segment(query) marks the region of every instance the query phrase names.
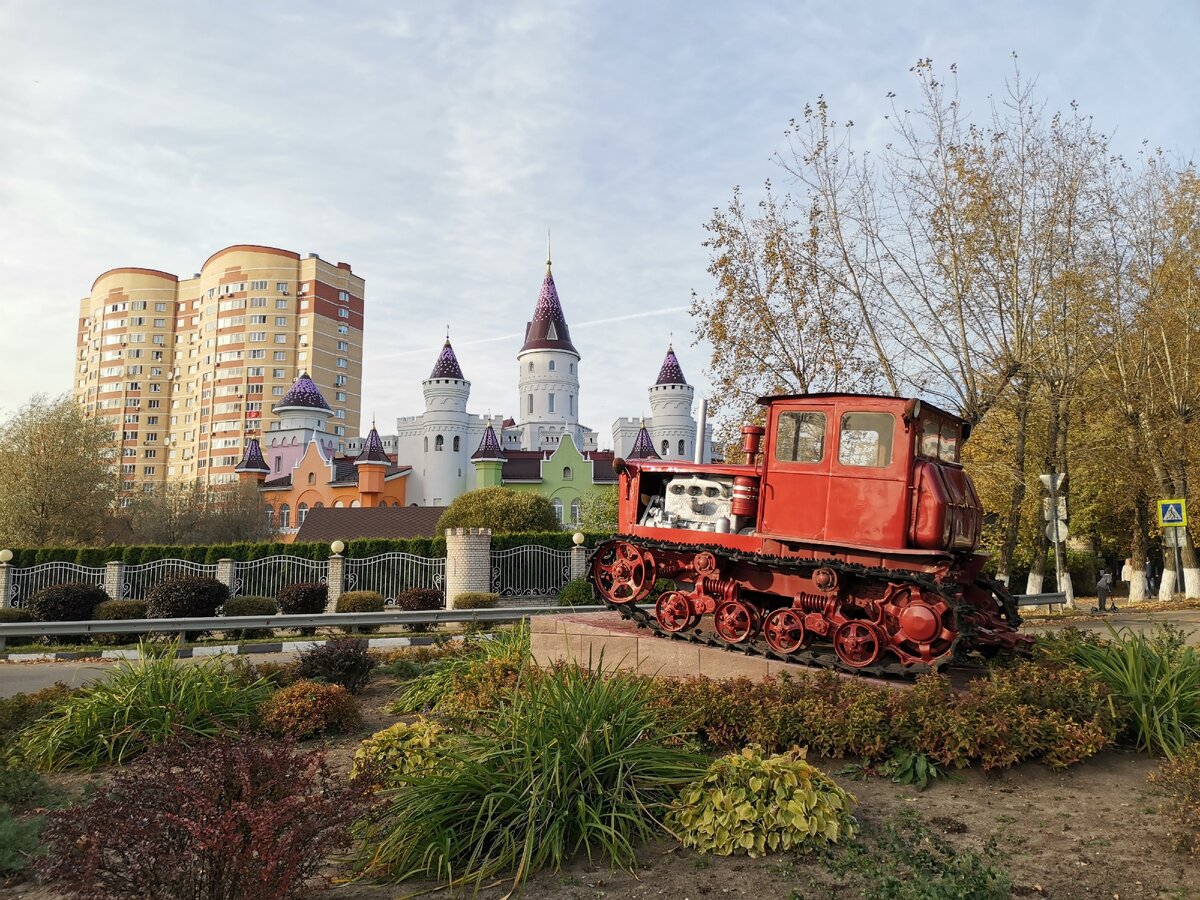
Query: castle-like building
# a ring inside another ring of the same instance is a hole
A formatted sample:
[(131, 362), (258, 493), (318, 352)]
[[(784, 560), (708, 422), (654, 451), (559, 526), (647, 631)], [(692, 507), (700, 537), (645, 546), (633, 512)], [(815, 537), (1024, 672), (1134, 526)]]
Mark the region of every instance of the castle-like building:
[[(382, 467), (384, 480), (371, 495), (343, 505), (368, 506), (398, 498), (409, 505), (444, 506), (467, 490), (501, 484), (548, 495), (564, 523), (578, 521), (582, 500), (599, 486), (614, 484), (613, 457), (694, 458), (697, 426), (692, 411), (695, 390), (687, 382), (673, 348), (669, 347), (654, 384), (649, 387), (650, 418), (619, 418), (612, 426), (613, 450), (599, 450), (597, 432), (579, 422), (581, 355), (572, 341), (548, 260), (543, 283), (517, 359), (518, 406), (514, 417), (475, 415), (468, 410), (471, 388), (448, 337), (428, 378), (422, 382), (425, 409), (421, 414), (397, 418), (395, 434), (381, 436), (373, 426), (368, 437), (339, 441), (324, 431), (328, 405), (305, 375), (274, 410), (280, 419), (273, 430), (247, 451), (238, 472), (262, 478), (266, 492), (295, 487), (291, 473), (307, 459), (305, 477), (312, 488), (312, 466), (319, 461), (342, 486), (351, 487), (365, 454)], [(710, 429), (705, 435), (705, 460), (713, 458)], [(295, 510), (299, 496), (282, 498)], [(395, 481), (395, 488), (383, 493), (384, 484)], [(293, 517), (287, 527), (299, 527), (299, 519)]]

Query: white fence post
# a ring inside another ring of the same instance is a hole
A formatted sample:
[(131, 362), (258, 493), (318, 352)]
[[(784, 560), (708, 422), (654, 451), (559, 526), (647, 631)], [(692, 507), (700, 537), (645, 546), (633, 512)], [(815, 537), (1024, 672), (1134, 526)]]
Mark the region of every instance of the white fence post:
[(124, 599), (124, 585), (125, 567), (123, 561), (110, 561), (105, 564), (104, 589), (110, 599), (117, 600)]
[(327, 579), (327, 586), (328, 590), (326, 612), (331, 613), (336, 612), (338, 599), (344, 591), (345, 579), (345, 557), (339, 553), (334, 553), (328, 558)]
[(576, 545), (571, 548), (570, 569), (571, 580), (576, 580), (586, 576), (587, 549), (580, 545)]
[(10, 563), (6, 562), (0, 562), (0, 608), (6, 608), (11, 605), (13, 578), (13, 569)]
[(446, 543), (447, 547), (445, 591), (446, 606), (449, 610), (455, 608), (455, 598), (461, 593), (489, 592), (491, 577), (491, 529), (455, 528), (446, 530)]
[(232, 597), (235, 594), (236, 584), (236, 565), (234, 560), (229, 558), (222, 558), (217, 561), (217, 565), (215, 578), (228, 588)]

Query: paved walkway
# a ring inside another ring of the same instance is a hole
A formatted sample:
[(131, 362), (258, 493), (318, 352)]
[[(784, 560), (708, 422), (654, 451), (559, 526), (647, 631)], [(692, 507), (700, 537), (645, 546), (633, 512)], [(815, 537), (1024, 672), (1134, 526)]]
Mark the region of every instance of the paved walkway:
[[(1022, 631), (1035, 634), (1071, 625), (1082, 630), (1106, 633), (1110, 625), (1114, 628), (1128, 628), (1137, 632), (1146, 632), (1163, 623), (1171, 623), (1192, 634), (1187, 643), (1200, 647), (1200, 610), (1141, 611), (1130, 607), (1119, 607), (1118, 612), (1086, 617), (1064, 617), (1060, 619), (1044, 619), (1024, 625)], [(1084, 598), (1079, 601), (1080, 608), (1090, 609), (1095, 598)]]

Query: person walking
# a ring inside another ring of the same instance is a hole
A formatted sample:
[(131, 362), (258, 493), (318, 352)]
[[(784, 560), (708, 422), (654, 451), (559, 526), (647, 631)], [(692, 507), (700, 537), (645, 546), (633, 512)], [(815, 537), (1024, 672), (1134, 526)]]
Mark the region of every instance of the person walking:
[(1113, 587), (1112, 575), (1106, 570), (1102, 570), (1096, 585), (1097, 594), (1099, 606), (1098, 611), (1102, 613), (1110, 611), (1118, 611), (1114, 603), (1106, 610), (1106, 602), (1107, 602)]

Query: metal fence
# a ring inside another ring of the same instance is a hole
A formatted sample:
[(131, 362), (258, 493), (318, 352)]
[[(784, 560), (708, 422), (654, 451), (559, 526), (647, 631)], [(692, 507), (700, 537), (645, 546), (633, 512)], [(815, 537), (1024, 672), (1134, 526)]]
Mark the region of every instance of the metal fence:
[(203, 564), (173, 559), (161, 559), (145, 563), (125, 566), (121, 599), (145, 599), (150, 590), (161, 580), (178, 577), (216, 577), (217, 569), (216, 564)]
[(234, 563), (234, 576), (230, 594), (234, 596), (261, 596), (274, 597), (283, 586), (295, 583), (308, 582), (327, 583), (327, 563), (323, 561), (314, 561), (292, 556), (275, 556), (253, 561)]
[(50, 562), (26, 568), (14, 569), (11, 583), (9, 602), (11, 606), (19, 608), (24, 606), (30, 597), (45, 587), (74, 582), (88, 583), (103, 588), (105, 583), (105, 567), (86, 567), (64, 562)]
[(491, 555), (491, 591), (505, 597), (547, 597), (556, 595), (571, 578), (571, 553), (567, 550), (560, 550), (534, 545), (526, 545), (502, 551), (494, 551)]
[(383, 596), (388, 606), (394, 606), (397, 595), (408, 589), (421, 588), (444, 591), (446, 559), (442, 558), (431, 559), (400, 552), (391, 552), (366, 558), (346, 560), (345, 581), (344, 587), (346, 591), (375, 591)]

